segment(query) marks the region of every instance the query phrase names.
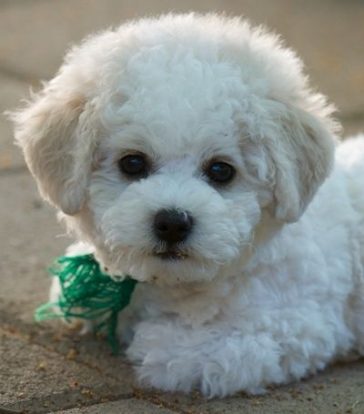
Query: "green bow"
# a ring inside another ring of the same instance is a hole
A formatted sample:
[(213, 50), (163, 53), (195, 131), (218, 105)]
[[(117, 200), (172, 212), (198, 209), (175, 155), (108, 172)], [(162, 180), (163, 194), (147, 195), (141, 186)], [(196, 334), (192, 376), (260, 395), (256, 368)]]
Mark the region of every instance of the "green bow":
[(71, 318), (78, 318), (97, 321), (94, 330), (96, 333), (101, 332), (106, 333), (110, 344), (114, 353), (118, 351), (118, 341), (116, 333), (118, 313), (124, 309), (129, 303), (137, 281), (129, 277), (121, 281), (117, 281), (101, 271), (100, 266), (92, 254), (76, 256), (66, 256), (58, 258), (56, 265), (50, 269), (50, 273), (59, 278), (61, 289), (61, 294), (57, 302), (49, 302), (39, 307), (35, 312), (35, 320), (40, 321), (56, 318), (63, 318), (67, 320)]

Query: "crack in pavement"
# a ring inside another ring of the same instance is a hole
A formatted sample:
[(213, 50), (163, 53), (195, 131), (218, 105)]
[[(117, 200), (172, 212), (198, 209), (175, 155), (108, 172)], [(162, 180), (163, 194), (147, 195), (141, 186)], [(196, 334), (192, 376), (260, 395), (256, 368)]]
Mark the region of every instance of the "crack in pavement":
[(133, 393), (116, 395), (117, 394), (107, 395), (108, 387), (102, 386), (98, 387), (94, 387), (91, 389), (85, 387), (81, 390), (58, 392), (53, 392), (52, 394), (36, 398), (31, 398), (3, 405), (0, 409), (0, 414), (2, 414), (2, 410), (6, 413), (19, 413), (40, 414), (75, 408), (83, 408), (88, 407), (102, 403), (109, 402), (131, 399), (133, 398)]

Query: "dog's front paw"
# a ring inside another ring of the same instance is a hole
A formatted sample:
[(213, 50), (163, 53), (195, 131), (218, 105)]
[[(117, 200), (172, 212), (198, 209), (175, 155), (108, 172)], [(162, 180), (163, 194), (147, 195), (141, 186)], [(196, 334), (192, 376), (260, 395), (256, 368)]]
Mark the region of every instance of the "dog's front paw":
[(238, 391), (243, 391), (253, 394), (263, 393), (266, 385), (281, 383), (287, 380), (280, 364), (281, 350), (278, 344), (266, 334), (242, 336), (241, 334), (231, 334), (227, 336), (225, 332), (209, 331), (198, 332), (178, 329), (172, 324), (162, 325), (140, 324), (138, 328), (133, 342), (128, 350), (128, 356), (138, 365), (137, 370), (138, 377), (142, 384), (155, 387), (163, 390), (187, 392), (197, 387), (206, 397), (222, 397)]

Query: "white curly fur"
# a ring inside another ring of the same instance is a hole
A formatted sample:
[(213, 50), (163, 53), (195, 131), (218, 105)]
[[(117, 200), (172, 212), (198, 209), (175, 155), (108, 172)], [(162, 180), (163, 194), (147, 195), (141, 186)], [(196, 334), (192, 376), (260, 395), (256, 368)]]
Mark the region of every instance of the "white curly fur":
[[(336, 145), (337, 125), (331, 117), (333, 110), (323, 96), (310, 90), (299, 58), (264, 28), (252, 28), (247, 21), (211, 15), (186, 14), (139, 20), (91, 37), (69, 52), (59, 72), (28, 105), (13, 116), (16, 126), (16, 137), (43, 196), (60, 210), (68, 227), (83, 244), (76, 247), (77, 251), (92, 251), (110, 274), (129, 274), (140, 281), (129, 307), (120, 315), (118, 331), (121, 339), (128, 344), (127, 355), (135, 363), (138, 376), (143, 383), (167, 390), (187, 391), (198, 387), (206, 396), (223, 396), (242, 390), (252, 393), (262, 392), (266, 385), (284, 383), (302, 378), (323, 368), (330, 362), (351, 352), (364, 353), (364, 192), (362, 188), (364, 173), (364, 135)], [(158, 244), (152, 230), (153, 216), (161, 208), (175, 208), (190, 211), (196, 223), (183, 248), (188, 257), (182, 260), (163, 260), (152, 254)], [(153, 168), (146, 179), (130, 181), (118, 170), (118, 160), (124, 155), (135, 151), (145, 153)], [(228, 162), (238, 171), (232, 182), (224, 186), (214, 186), (203, 174), (204, 166), (212, 159)], [(58, 296), (57, 286), (52, 287), (52, 296)]]

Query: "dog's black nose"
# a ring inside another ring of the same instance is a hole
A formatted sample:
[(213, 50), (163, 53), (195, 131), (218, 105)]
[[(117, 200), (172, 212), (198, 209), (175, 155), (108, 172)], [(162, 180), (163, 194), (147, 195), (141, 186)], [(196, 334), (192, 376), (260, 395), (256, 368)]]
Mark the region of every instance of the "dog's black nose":
[(193, 220), (189, 213), (184, 211), (180, 211), (175, 209), (162, 209), (156, 213), (154, 220), (154, 231), (156, 235), (161, 241), (165, 241), (169, 244), (173, 244), (181, 242), (185, 240), (191, 231), (193, 226)]

